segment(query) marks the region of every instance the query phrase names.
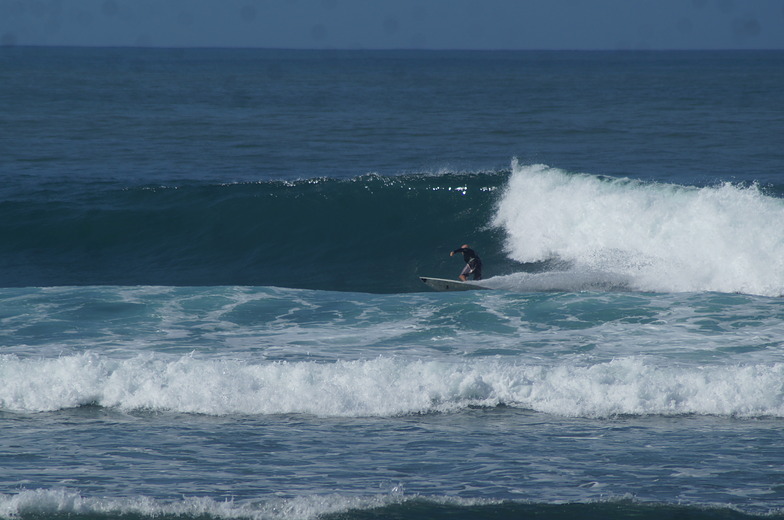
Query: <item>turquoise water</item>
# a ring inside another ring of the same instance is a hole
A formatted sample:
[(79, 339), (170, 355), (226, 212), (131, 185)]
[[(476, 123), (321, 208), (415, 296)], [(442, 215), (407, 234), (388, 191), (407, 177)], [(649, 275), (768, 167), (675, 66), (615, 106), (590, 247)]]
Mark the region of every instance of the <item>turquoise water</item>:
[[(306, 52), (302, 51), (2, 48), (0, 54), (0, 102), (4, 104), (0, 168), (0, 518), (21, 518), (543, 518), (780, 517), (784, 501), (781, 421), (784, 416), (784, 243), (780, 137), (784, 129), (781, 52), (637, 53)], [(463, 263), (447, 253), (467, 241), (483, 256), (486, 292), (430, 293), (417, 276), (456, 277)]]

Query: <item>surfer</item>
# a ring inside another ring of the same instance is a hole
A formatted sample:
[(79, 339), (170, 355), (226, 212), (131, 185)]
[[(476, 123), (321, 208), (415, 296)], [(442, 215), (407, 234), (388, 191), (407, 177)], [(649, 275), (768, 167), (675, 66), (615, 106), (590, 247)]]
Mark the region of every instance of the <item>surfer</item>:
[(480, 258), (470, 246), (465, 244), (460, 248), (455, 250), (450, 253), (450, 257), (458, 253), (462, 253), (466, 265), (459, 276), (460, 281), (466, 281), (469, 275), (473, 275), (473, 280), (482, 280), (482, 263)]

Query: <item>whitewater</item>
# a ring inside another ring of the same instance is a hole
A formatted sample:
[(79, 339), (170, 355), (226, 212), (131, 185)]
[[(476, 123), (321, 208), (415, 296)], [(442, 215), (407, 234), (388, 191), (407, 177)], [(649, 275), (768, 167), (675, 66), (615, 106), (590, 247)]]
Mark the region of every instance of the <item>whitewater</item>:
[[(779, 296), (784, 292), (784, 218), (784, 204), (780, 197), (768, 195), (757, 184), (743, 185), (724, 183), (715, 186), (695, 187), (582, 174), (571, 174), (543, 165), (524, 166), (514, 161), (510, 181), (491, 223), (506, 232), (505, 249), (511, 258), (522, 263), (556, 259), (569, 266), (567, 277), (572, 276), (638, 291), (673, 292), (696, 292), (709, 291)], [(519, 288), (537, 288), (537, 281), (527, 276), (512, 275), (500, 285), (513, 284)]]
[(92, 405), (127, 411), (153, 411), (225, 415), (305, 414), (322, 417), (402, 416), (412, 414), (455, 412), (472, 407), (508, 406), (560, 415), (599, 418), (620, 415), (677, 415), (696, 414), (735, 417), (783, 417), (781, 380), (784, 373), (784, 363), (694, 368), (656, 366), (638, 358), (623, 358), (587, 366), (566, 364), (543, 366), (496, 362), (426, 362), (384, 358), (367, 361), (341, 361), (327, 365), (309, 362), (254, 365), (248, 363), (196, 361), (189, 357), (171, 360), (142, 358), (119, 362), (86, 355), (41, 362), (25, 362), (13, 357), (3, 357), (0, 376), (6, 381), (0, 403), (4, 410), (19, 412), (46, 412)]

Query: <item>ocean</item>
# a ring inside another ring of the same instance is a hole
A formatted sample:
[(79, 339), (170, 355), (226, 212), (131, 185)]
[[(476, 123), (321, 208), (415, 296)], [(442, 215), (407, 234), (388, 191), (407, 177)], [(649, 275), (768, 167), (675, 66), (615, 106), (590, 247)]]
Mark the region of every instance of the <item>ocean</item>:
[[(295, 51), (291, 50), (2, 47), (0, 62), (0, 518), (33, 520), (456, 519), (784, 518), (784, 51), (655, 52)], [(468, 243), (483, 257), (485, 291), (431, 292), (418, 276), (457, 278), (463, 257), (449, 252)]]

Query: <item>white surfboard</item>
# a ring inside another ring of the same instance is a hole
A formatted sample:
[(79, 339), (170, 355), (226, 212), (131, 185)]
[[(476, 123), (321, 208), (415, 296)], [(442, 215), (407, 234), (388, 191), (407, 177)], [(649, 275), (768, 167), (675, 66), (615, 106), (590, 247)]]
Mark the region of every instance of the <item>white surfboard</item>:
[(430, 277), (419, 277), (428, 286), (437, 291), (455, 291), (478, 290), (488, 290), (489, 288), (474, 283)]

